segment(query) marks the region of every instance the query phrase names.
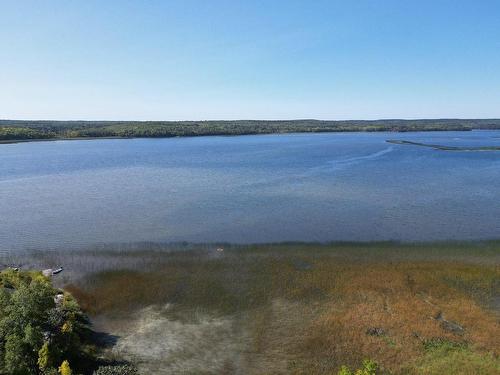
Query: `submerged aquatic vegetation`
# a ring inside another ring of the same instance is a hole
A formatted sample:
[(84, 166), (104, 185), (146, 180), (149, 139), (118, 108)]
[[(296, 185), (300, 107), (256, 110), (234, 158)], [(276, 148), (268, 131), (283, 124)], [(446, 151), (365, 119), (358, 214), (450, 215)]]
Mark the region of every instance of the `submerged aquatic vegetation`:
[[(289, 244), (246, 246), (226, 246), (223, 251), (217, 251), (218, 246), (202, 246), (176, 251), (103, 252), (87, 258), (81, 253), (69, 256), (65, 269), (76, 267), (95, 271), (71, 276), (64, 283), (100, 328), (121, 337), (113, 352), (138, 363), (140, 370), (189, 368), (195, 373), (203, 368), (209, 373), (231, 373), (237, 370), (247, 373), (263, 372), (309, 374), (337, 373), (343, 365), (358, 369), (366, 357), (378, 362), (381, 373), (418, 373), (420, 367), (442, 369), (442, 356), (432, 355), (437, 351), (458, 361), (468, 358), (483, 358), (489, 369), (498, 365), (499, 310), (491, 302), (499, 293), (500, 272), (498, 267), (500, 251), (498, 242), (475, 243), (402, 244), (392, 243), (350, 244)], [(151, 350), (139, 349), (136, 342), (149, 342)], [(440, 343), (450, 343), (454, 350), (443, 351)], [(222, 341), (226, 350), (209, 351)]]

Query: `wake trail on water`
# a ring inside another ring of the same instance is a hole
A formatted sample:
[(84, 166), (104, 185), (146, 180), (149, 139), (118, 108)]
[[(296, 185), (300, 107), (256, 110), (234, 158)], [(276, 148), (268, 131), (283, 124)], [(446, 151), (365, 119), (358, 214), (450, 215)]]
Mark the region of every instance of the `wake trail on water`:
[(308, 176), (324, 172), (340, 170), (344, 169), (350, 166), (359, 164), (366, 161), (371, 161), (379, 158), (393, 151), (394, 148), (391, 146), (381, 150), (368, 155), (352, 157), (341, 159), (336, 159), (325, 162), (328, 165), (324, 165), (312, 168), (305, 174)]
[(385, 149), (368, 155), (348, 158), (338, 160), (338, 159), (327, 162), (330, 164), (344, 166), (353, 164), (357, 164), (360, 162), (367, 160), (373, 160), (378, 158), (379, 157), (389, 153), (393, 151), (393, 147), (391, 146)]
[(381, 157), (393, 151), (394, 147), (391, 146), (384, 149), (367, 155), (330, 160), (319, 166), (312, 167), (305, 171), (297, 174), (279, 177), (273, 179), (251, 184), (251, 186), (274, 186), (276, 183), (298, 181), (306, 179), (313, 176), (344, 169), (350, 166), (356, 165), (368, 161), (372, 161)]

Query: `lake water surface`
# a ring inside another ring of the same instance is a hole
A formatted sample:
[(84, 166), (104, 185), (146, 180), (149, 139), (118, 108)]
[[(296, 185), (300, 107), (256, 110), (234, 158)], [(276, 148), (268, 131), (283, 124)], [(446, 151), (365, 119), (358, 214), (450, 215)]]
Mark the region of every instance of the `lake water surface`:
[(418, 146), (389, 144), (386, 139), (402, 139), (417, 142), (458, 146), (500, 146), (500, 130), (465, 132), (375, 133), (338, 133), (182, 138), (36, 142), (0, 145), (0, 251), (30, 249), (77, 248), (106, 243), (161, 242), (211, 242), (222, 241), (242, 243), (287, 241), (388, 240), (423, 241), (431, 240), (500, 238), (500, 151), (478, 152), (442, 151)]

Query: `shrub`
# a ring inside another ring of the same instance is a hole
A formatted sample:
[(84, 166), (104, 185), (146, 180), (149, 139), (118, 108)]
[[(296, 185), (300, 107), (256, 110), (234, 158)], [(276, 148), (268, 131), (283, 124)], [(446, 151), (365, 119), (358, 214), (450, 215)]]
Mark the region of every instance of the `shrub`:
[(72, 375), (72, 371), (70, 367), (69, 362), (66, 360), (64, 360), (59, 368), (59, 373), (62, 375)]
[(40, 369), (40, 370), (44, 371), (45, 370), (49, 367), (50, 357), (48, 342), (45, 342), (40, 350), (39, 349), (38, 355), (38, 359), (37, 363)]
[(374, 361), (370, 360), (364, 360), (362, 368), (358, 369), (353, 372), (346, 366), (342, 366), (339, 372), (338, 371), (338, 375), (376, 375), (377, 369), (378, 369), (378, 365)]

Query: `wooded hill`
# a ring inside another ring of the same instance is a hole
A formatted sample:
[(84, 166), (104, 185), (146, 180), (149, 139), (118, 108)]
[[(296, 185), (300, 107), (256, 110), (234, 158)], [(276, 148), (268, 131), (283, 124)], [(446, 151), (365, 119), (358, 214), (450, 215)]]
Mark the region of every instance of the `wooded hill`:
[(8, 141), (38, 139), (76, 138), (99, 137), (166, 137), (189, 136), (264, 134), (307, 132), (342, 132), (365, 131), (369, 132), (384, 131), (406, 132), (411, 131), (432, 131), (490, 129), (500, 129), (500, 119), (439, 119), (405, 120), (392, 119), (386, 120), (364, 120), (330, 121), (304, 119), (306, 120), (278, 120), (274, 121), (260, 120), (210, 121), (53, 121), (49, 120), (37, 121), (11, 120), (0, 120), (0, 140)]

